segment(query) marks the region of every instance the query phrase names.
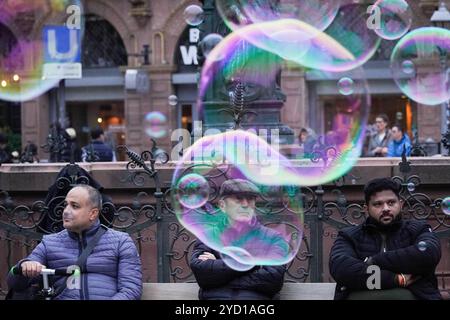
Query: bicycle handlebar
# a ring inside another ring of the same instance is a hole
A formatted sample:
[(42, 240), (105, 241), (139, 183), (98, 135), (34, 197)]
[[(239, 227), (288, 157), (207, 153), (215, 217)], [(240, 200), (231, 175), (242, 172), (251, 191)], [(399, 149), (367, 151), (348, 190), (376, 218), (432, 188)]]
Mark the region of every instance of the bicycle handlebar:
[[(70, 275), (74, 274), (75, 270), (68, 271), (67, 268), (49, 269), (45, 268), (41, 270), (40, 274), (43, 275), (58, 275), (63, 276)], [(23, 275), (22, 270), (21, 268), (13, 267), (11, 270), (13, 275)]]

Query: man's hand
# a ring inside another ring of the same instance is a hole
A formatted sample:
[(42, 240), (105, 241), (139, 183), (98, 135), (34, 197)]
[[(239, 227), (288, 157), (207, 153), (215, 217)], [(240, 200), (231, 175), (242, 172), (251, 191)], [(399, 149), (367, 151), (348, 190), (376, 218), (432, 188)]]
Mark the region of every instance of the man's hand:
[(208, 252), (203, 252), (203, 254), (202, 254), (197, 258), (203, 261), (210, 260), (208, 259), (215, 260), (216, 260), (216, 258), (212, 253)]
[(406, 282), (406, 287), (407, 287), (415, 282), (419, 279), (421, 278), (421, 276), (417, 276), (409, 274), (404, 274)]
[(45, 269), (46, 267), (40, 263), (35, 261), (26, 261), (21, 264), (21, 267), (23, 276), (31, 278), (39, 276), (42, 269)]

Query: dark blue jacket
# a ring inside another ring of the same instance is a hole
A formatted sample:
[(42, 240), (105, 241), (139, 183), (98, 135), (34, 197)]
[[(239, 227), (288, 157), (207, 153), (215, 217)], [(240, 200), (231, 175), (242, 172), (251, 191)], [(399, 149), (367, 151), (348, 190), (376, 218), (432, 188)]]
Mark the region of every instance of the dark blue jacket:
[(94, 152), (94, 155), (99, 158), (95, 161), (102, 162), (111, 162), (113, 159), (113, 152), (111, 147), (101, 141), (94, 141), (96, 140), (92, 141), (90, 145), (83, 147), (82, 154), (82, 160), (86, 162), (87, 154), (91, 147), (91, 145)]
[[(86, 273), (81, 273), (80, 289), (65, 288), (55, 299), (59, 300), (133, 300), (140, 299), (142, 291), (142, 282), (141, 261), (134, 243), (128, 234), (108, 229), (98, 242), (89, 256), (86, 263)], [(99, 221), (88, 230), (84, 231), (81, 235), (65, 230), (58, 233), (44, 236), (42, 241), (26, 259), (22, 260), (19, 264), (27, 260), (36, 261), (51, 269), (66, 268), (75, 264), (82, 250), (97, 231), (100, 226)], [(28, 285), (30, 279), (22, 276), (14, 276), (8, 274), (8, 286), (15, 290), (20, 291)], [(67, 277), (55, 278), (55, 290), (57, 291), (59, 286), (66, 281)]]
[[(194, 247), (190, 263), (190, 266), (200, 287), (199, 299), (212, 300), (268, 300), (273, 299), (283, 286), (284, 274), (286, 270), (286, 266), (257, 266), (247, 271), (237, 271), (227, 266), (221, 258), (219, 253), (213, 250), (198, 240), (197, 240)], [(197, 258), (205, 251), (213, 253), (216, 259), (203, 261)]]
[(390, 157), (401, 157), (403, 152), (404, 147), (405, 148), (406, 154), (406, 156), (410, 156), (412, 147), (410, 139), (406, 133), (405, 133), (400, 141), (396, 141), (392, 139), (388, 144), (388, 151), (387, 156)]
[[(329, 264), (330, 272), (337, 283), (335, 299), (345, 299), (350, 292), (356, 290), (368, 290), (366, 282), (371, 273), (367, 273), (368, 264), (363, 261), (371, 256), (369, 264), (376, 265), (381, 268), (381, 289), (386, 289), (398, 287), (394, 277), (399, 273), (416, 275), (422, 277), (407, 287), (417, 298), (430, 300), (441, 299), (435, 274), (435, 269), (441, 258), (441, 251), (440, 242), (436, 235), (432, 232), (430, 226), (421, 221), (397, 219), (391, 226), (382, 230), (378, 223), (369, 217), (362, 225), (346, 228), (340, 231), (336, 240), (331, 250)], [(419, 250), (419, 242), (424, 242), (424, 246), (425, 250)]]

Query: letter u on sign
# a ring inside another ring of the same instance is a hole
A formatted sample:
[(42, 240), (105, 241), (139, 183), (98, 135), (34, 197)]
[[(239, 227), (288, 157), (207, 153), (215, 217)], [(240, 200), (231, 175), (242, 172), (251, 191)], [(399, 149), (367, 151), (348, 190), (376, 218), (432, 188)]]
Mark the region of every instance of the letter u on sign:
[(46, 26), (43, 31), (44, 32), (43, 37), (45, 48), (45, 53), (44, 62), (49, 63), (80, 62), (80, 54), (81, 50), (80, 39), (80, 30), (76, 29), (72, 29), (62, 26)]

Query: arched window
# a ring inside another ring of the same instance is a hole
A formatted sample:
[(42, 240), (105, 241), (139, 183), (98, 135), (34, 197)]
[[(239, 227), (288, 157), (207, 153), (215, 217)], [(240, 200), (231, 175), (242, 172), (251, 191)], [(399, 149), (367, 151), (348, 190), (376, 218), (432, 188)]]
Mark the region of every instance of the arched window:
[(83, 49), (82, 63), (84, 68), (93, 68), (112, 67), (124, 65), (127, 65), (127, 53), (123, 42), (119, 34), (113, 26), (105, 19), (97, 15), (91, 14), (85, 16), (85, 26), (82, 51)]

